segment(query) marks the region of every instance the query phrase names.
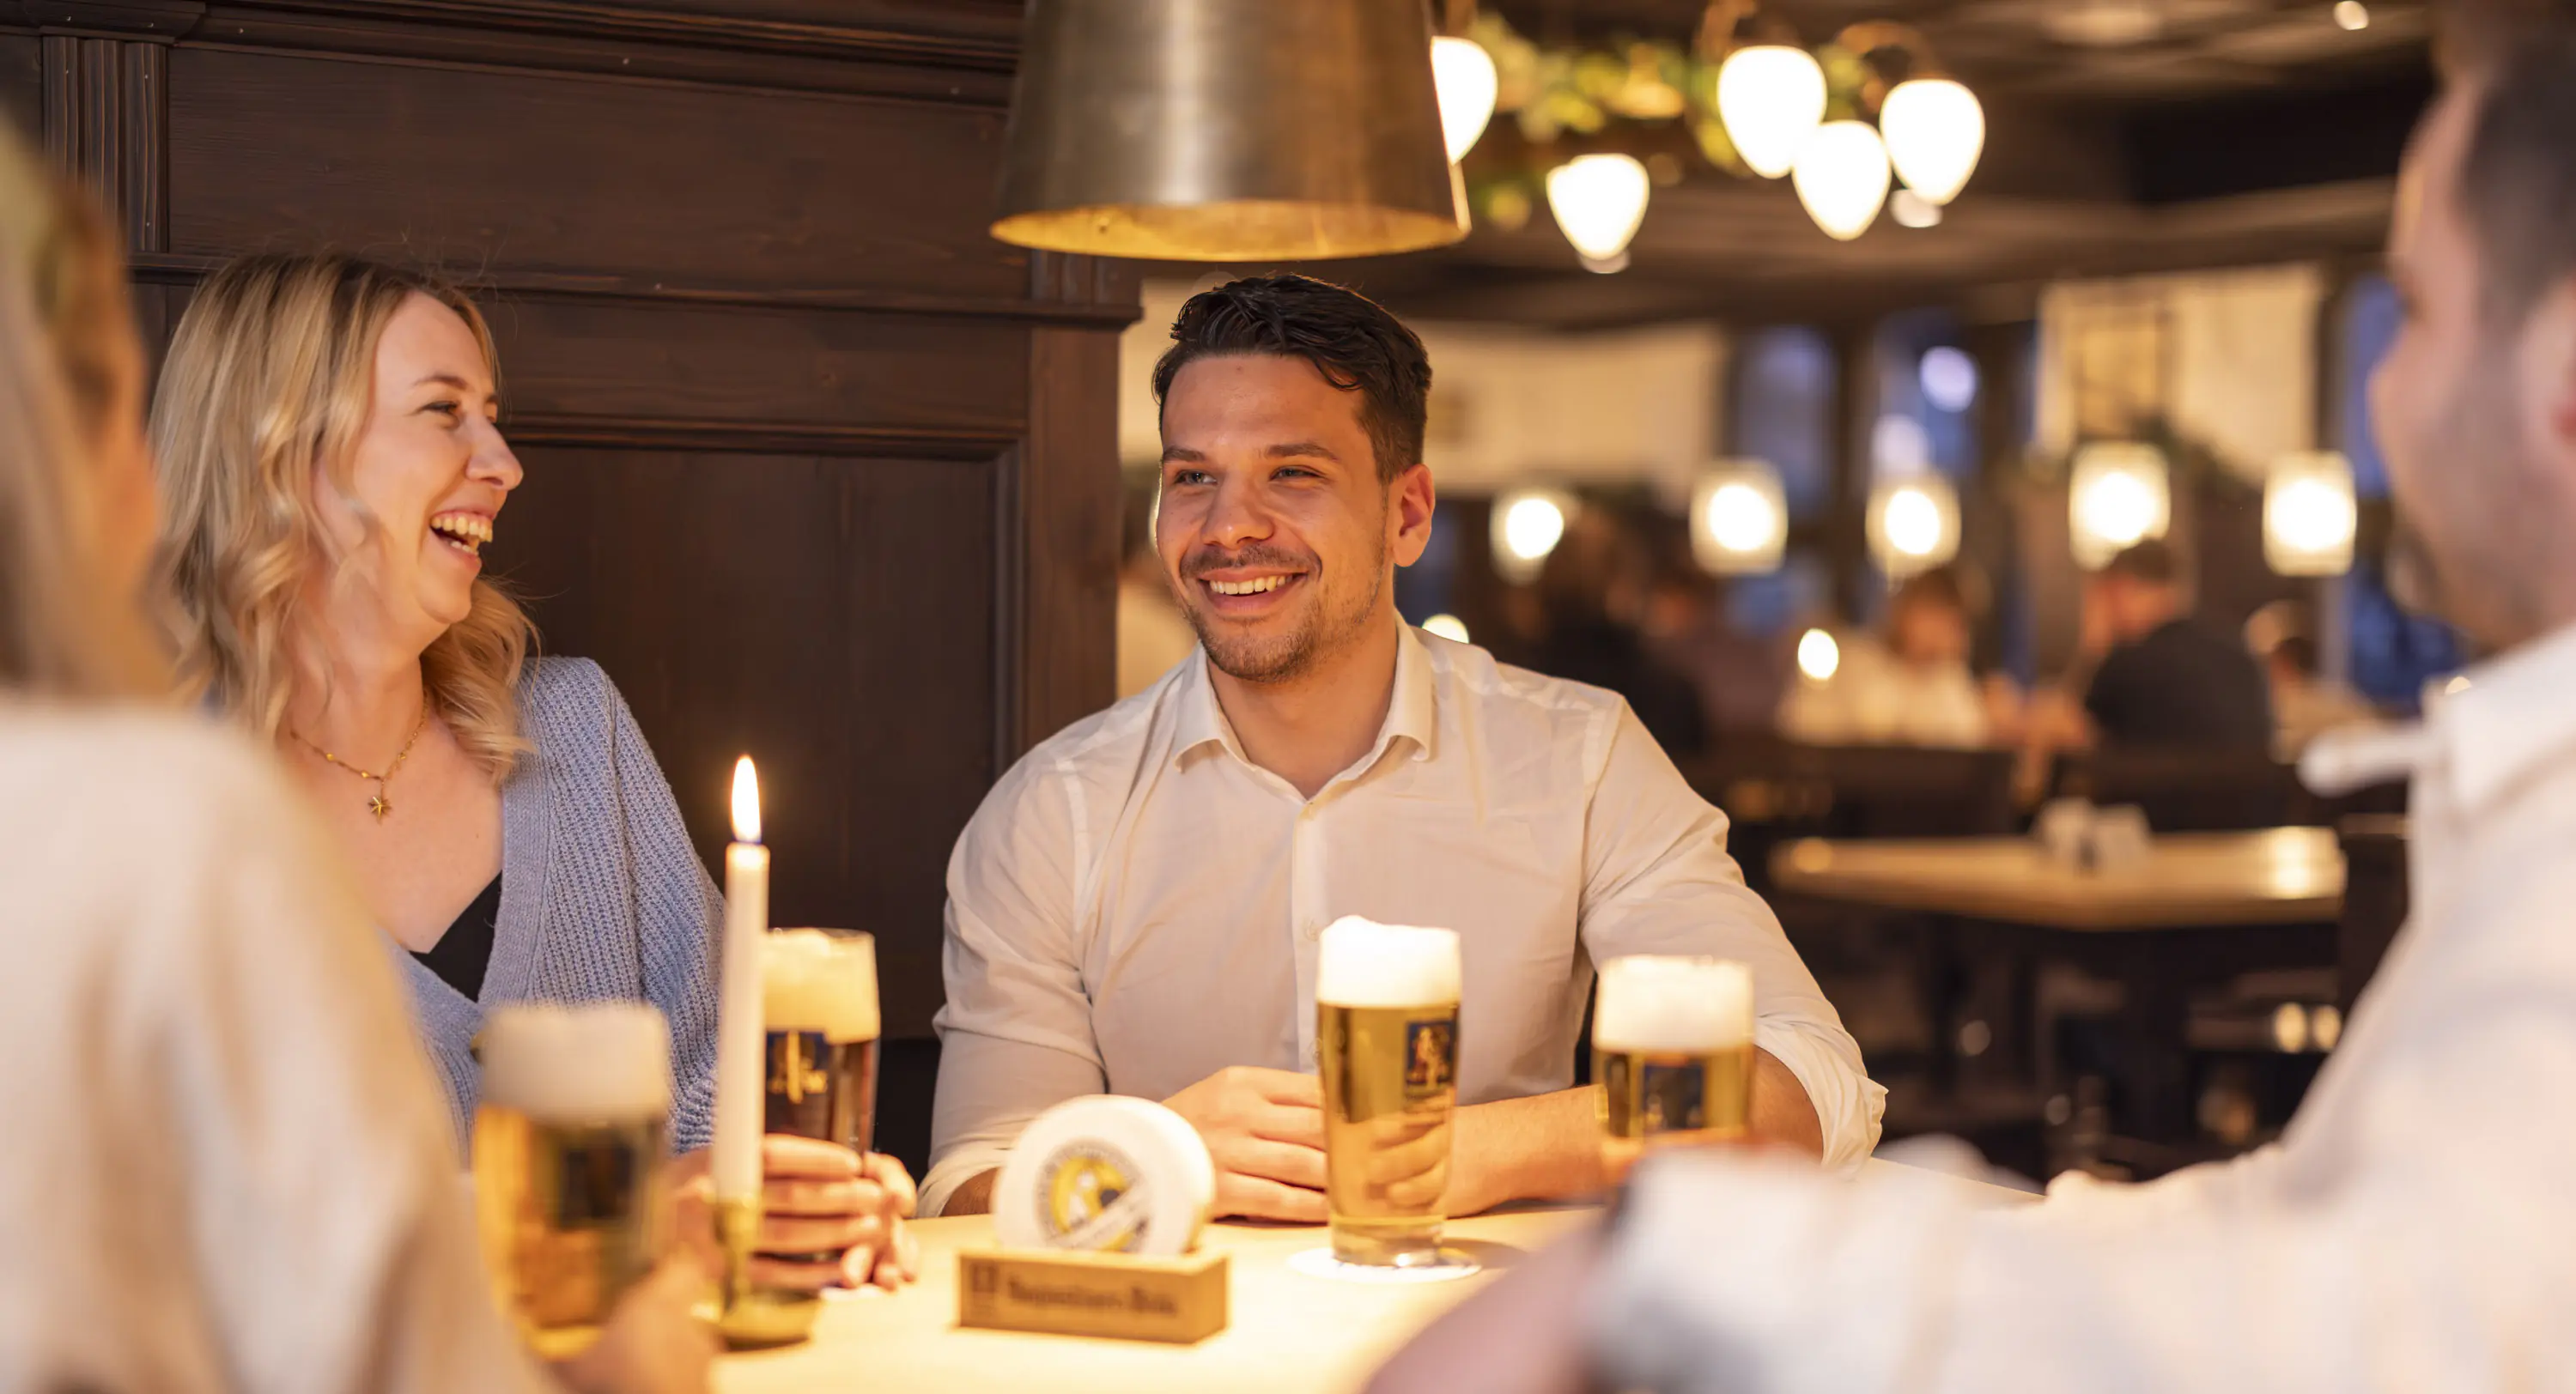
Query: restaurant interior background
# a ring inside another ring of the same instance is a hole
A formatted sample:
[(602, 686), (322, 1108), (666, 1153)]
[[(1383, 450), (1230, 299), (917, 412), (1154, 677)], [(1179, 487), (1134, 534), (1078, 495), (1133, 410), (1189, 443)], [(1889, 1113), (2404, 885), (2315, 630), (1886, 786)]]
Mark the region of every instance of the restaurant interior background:
[[(0, 105), (113, 202), (156, 347), (204, 272), (241, 252), (321, 243), (438, 261), (480, 288), (501, 342), (510, 437), (529, 469), (492, 550), (557, 651), (598, 658), (630, 700), (711, 862), (735, 753), (759, 760), (778, 859), (778, 922), (854, 924), (879, 934), (888, 1038), (880, 1136), (919, 1174), (926, 1156), (944, 862), (984, 790), (1028, 746), (1113, 697), (1119, 559), (1158, 452), (1146, 374), (1182, 297), (1248, 267), (1129, 263), (1021, 250), (988, 236), (1021, 15), (1017, 0), (628, 0), (608, 6), (464, 0), (16, 0), (0, 4)], [(1945, 206), (1903, 185), (1859, 219), (1867, 167), (1760, 178), (1725, 122), (1702, 0), (1490, 0), (1437, 6), (1439, 24), (1494, 57), (1498, 109), (1459, 167), (1475, 230), (1451, 249), (1298, 267), (1361, 288), (1422, 329), (1436, 370), (1428, 454), (1443, 495), (1433, 550), (1399, 587), (1404, 612), (1525, 658), (1552, 558), (1617, 625), (1646, 626), (1656, 601), (1724, 622), (1785, 692), (1878, 619), (1892, 579), (1954, 554), (1979, 600), (1975, 666), (2040, 688), (2073, 661), (2082, 551), (2160, 533), (2189, 560), (2202, 615), (2231, 628), (2282, 599), (2307, 603), (2321, 671), (2396, 715), (2464, 659), (2450, 634), (2398, 611), (2385, 586), (2386, 482), (2364, 420), (2363, 383), (2396, 323), (2380, 260), (2402, 140), (2431, 90), (2423, 7), (2398, 0), (1793, 0), (1714, 9), (1819, 54), (1832, 119), (1868, 113), (1902, 77), (1946, 72), (1975, 92), (1985, 131), (1971, 177)], [(1960, 951), (1922, 917), (1778, 896), (1783, 917), (1894, 1093), (1888, 1134), (1958, 1130), (2027, 1172), (2078, 1163), (2143, 1173), (2258, 1139), (2285, 1119), (2356, 985), (2331, 949), (2198, 985), (2183, 1024), (2192, 1117), (2174, 1136), (2113, 1139), (2122, 1056), (2094, 1030), (2137, 985), (2007, 949)], [(1793, 742), (1726, 722), (1676, 758), (1735, 819), (1738, 859), (1766, 887), (1772, 851), (1804, 837), (2022, 831), (2011, 754)], [(2056, 769), (2102, 801), (2145, 803), (2158, 832), (2332, 821), (2387, 804), (2323, 805), (2272, 759), (2159, 772)], [(2390, 896), (2356, 852), (2345, 919), (2394, 921)], [(1596, 159), (1552, 201), (1548, 171)]]

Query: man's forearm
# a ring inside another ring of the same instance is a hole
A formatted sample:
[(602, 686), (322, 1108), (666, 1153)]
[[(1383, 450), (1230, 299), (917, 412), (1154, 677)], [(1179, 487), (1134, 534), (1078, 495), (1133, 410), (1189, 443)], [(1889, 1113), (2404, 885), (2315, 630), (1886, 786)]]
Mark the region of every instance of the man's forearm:
[[(1457, 1114), (1449, 1197), (1452, 1213), (1469, 1214), (1514, 1200), (1589, 1195), (1605, 1187), (1596, 1086), (1460, 1108)], [(1794, 1073), (1768, 1053), (1756, 1050), (1749, 1113), (1750, 1133), (1756, 1142), (1790, 1148), (1814, 1159), (1822, 1156), (1822, 1135), (1817, 1113)]]
[(998, 1169), (988, 1169), (969, 1178), (952, 1192), (942, 1207), (941, 1216), (956, 1216), (990, 1213), (992, 1192), (998, 1176)]

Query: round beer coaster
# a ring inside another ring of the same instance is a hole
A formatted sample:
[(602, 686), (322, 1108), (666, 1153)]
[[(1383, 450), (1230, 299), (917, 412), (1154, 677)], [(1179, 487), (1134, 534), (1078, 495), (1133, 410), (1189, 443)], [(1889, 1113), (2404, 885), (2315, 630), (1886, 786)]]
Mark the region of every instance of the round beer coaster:
[(1445, 1282), (1472, 1276), (1482, 1271), (1482, 1265), (1460, 1250), (1443, 1248), (1438, 1263), (1404, 1267), (1350, 1264), (1337, 1259), (1329, 1245), (1293, 1254), (1287, 1261), (1289, 1268), (1306, 1276), (1332, 1281), (1372, 1285), (1407, 1285)]

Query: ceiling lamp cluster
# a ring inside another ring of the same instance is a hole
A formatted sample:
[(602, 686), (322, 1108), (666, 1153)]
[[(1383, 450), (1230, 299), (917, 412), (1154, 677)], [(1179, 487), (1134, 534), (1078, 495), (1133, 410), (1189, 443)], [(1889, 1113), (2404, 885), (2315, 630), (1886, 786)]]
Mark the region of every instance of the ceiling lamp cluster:
[[(1677, 181), (1688, 157), (1756, 178), (1788, 178), (1809, 215), (1829, 236), (1848, 241), (1871, 227), (1895, 190), (1906, 227), (1933, 227), (1977, 167), (1986, 131), (1983, 108), (1969, 88), (1940, 72), (1920, 34), (1904, 24), (1863, 21), (1811, 51), (1783, 26), (1755, 13), (1753, 0), (1712, 0), (1692, 45), (1636, 40), (1604, 48), (1542, 47), (1524, 38), (1499, 16), (1477, 16), (1470, 0), (1446, 0), (1443, 46), (1472, 41), (1490, 62), (1434, 56), (1452, 162), (1463, 162), (1496, 111), (1511, 115), (1514, 139), (1480, 157), (1461, 179), (1476, 214), (1510, 229), (1526, 221), (1541, 195), (1587, 268), (1618, 270), (1656, 184)], [(1561, 181), (1561, 169), (1590, 161), (1590, 168)]]

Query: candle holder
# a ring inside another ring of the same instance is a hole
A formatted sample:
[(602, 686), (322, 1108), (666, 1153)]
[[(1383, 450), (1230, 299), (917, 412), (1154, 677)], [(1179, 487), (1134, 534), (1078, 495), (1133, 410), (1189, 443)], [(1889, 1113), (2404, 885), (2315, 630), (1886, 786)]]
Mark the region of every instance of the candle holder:
[(731, 1350), (762, 1349), (797, 1343), (808, 1339), (823, 1307), (820, 1295), (764, 1289), (752, 1280), (751, 1267), (763, 1213), (762, 1201), (756, 1197), (748, 1199), (718, 1199), (712, 1202), (713, 1220), (724, 1261), (713, 1324)]

